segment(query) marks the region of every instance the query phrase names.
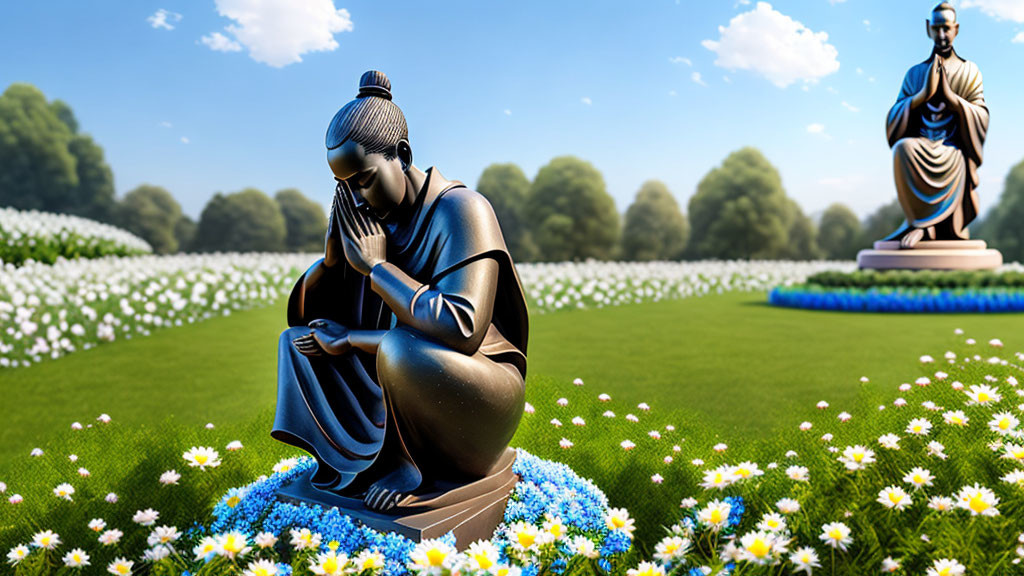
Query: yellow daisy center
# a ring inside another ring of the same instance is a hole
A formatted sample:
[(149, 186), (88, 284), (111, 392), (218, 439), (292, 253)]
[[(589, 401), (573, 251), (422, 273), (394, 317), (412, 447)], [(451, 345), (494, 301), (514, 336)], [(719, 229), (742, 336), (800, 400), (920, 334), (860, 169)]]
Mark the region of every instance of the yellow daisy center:
[(115, 571), (119, 574), (125, 575), (130, 573), (130, 570), (126, 564), (119, 564), (115, 566)]
[(747, 547), (748, 552), (757, 558), (765, 558), (769, 553), (772, 547), (762, 538), (755, 538), (753, 542)]
[(270, 572), (267, 568), (261, 567), (254, 569), (253, 572), (254, 576), (271, 576)]
[(226, 502), (226, 503), (230, 508), (234, 508), (235, 507), (240, 503), (241, 499), (237, 496), (231, 496)]
[(625, 525), (625, 520), (621, 517), (617, 516), (613, 516), (611, 520), (614, 527), (617, 528), (623, 528)]
[(829, 531), (828, 536), (834, 540), (842, 540), (843, 536), (842, 531), (838, 528), (834, 528)]
[(196, 462), (200, 464), (205, 464), (208, 460), (208, 456), (204, 454), (197, 454), (195, 457)]
[(903, 497), (902, 495), (896, 492), (890, 492), (889, 497), (890, 502), (894, 503), (892, 504), (897, 504), (902, 501)]
[(988, 393), (984, 392), (980, 392), (977, 396), (978, 402), (985, 402), (989, 401), (991, 397)]
[(473, 554), (473, 558), (479, 566), (481, 570), (487, 570), (493, 566), (494, 562), (489, 558), (487, 554), (483, 553)]
[(1010, 427), (1010, 423), (1009, 419), (1004, 417), (998, 423), (998, 427), (1002, 430), (1006, 430)]
[(329, 557), (323, 562), (322, 567), (325, 572), (329, 574), (335, 574), (338, 570), (338, 563), (336, 559), (332, 557)]
[(722, 522), (722, 511), (716, 508), (711, 511), (710, 516), (710, 520), (712, 524), (717, 524)]
[[(441, 566), (445, 560), (447, 556), (445, 552), (437, 548), (432, 548), (427, 551), (426, 555), (429, 565), (434, 566)], [(520, 535), (520, 540), (522, 543), (522, 535)], [(532, 544), (532, 536), (530, 539)]]
[(854, 461), (858, 463), (862, 461), (864, 457), (864, 453), (862, 452), (857, 451), (852, 453), (852, 457)]
[(528, 548), (534, 544), (536, 537), (533, 533), (525, 531), (517, 533), (517, 538), (520, 545), (524, 548)]
[(665, 547), (665, 553), (671, 554), (677, 551), (680, 547), (677, 543), (673, 542), (669, 542)]
[(969, 506), (973, 511), (977, 513), (981, 513), (991, 507), (984, 499), (982, 495), (979, 493), (970, 497), (969, 502)]

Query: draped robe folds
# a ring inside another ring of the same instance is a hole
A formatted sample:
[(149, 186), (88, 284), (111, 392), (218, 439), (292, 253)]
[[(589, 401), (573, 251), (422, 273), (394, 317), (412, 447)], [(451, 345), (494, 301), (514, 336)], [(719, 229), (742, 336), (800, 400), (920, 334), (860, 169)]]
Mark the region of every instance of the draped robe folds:
[(887, 136), (894, 155), (894, 173), (899, 201), (908, 220), (886, 240), (898, 239), (914, 228), (931, 229), (928, 236), (933, 239), (968, 239), (967, 225), (978, 215), (979, 205), (976, 189), (979, 181), (977, 171), (982, 162), (982, 150), (990, 117), (984, 99), (981, 73), (974, 63), (962, 59), (954, 54), (945, 63), (948, 81), (959, 105), (956, 110), (938, 94), (916, 109), (911, 110), (911, 100), (926, 84), (932, 58), (914, 66), (906, 74), (899, 96), (887, 117)]
[[(374, 463), (385, 469), (398, 456), (411, 463), (420, 482), (440, 469), (458, 468), (450, 463), (417, 461), (417, 455), (408, 452), (409, 422), (396, 412), (377, 373), (377, 356), (354, 349), (339, 356), (305, 357), (290, 343), (293, 338), (310, 332), (307, 323), (318, 318), (332, 319), (351, 330), (387, 330), (396, 328), (395, 317), (382, 298), (371, 289), (371, 277), (359, 273), (343, 260), (326, 272), (316, 285), (304, 290), (304, 274), (295, 285), (288, 306), (288, 324), (293, 327), (283, 333), (279, 343), (278, 402), (272, 436), (309, 452), (317, 459), (317, 468), (310, 481), (319, 488), (335, 490), (360, 486), (356, 475), (374, 476)], [(494, 380), (512, 382), (520, 394), (526, 369), (527, 311), (521, 284), (490, 205), (480, 195), (446, 179), (433, 167), (407, 221), (388, 228), (387, 260), (420, 283), (430, 286), (468, 263), (481, 258), (493, 258), (499, 265), (491, 323), (474, 358), (483, 355), (478, 367), (501, 371)], [(496, 417), (515, 424), (522, 412), (521, 399)], [(457, 305), (444, 302), (447, 313), (458, 315)], [(495, 458), (499, 457), (515, 429), (513, 425)]]

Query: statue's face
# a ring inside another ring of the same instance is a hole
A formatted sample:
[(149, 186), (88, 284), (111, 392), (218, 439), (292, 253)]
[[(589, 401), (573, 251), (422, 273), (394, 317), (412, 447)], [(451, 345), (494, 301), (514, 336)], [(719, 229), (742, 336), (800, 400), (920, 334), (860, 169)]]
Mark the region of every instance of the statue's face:
[(959, 25), (956, 19), (956, 14), (951, 10), (940, 10), (932, 13), (932, 17), (928, 23), (928, 27), (929, 35), (935, 43), (935, 47), (941, 51), (945, 51), (952, 47), (953, 42), (959, 30)]
[(381, 153), (367, 154), (362, 144), (349, 140), (339, 147), (328, 151), (328, 162), (336, 178), (346, 182), (353, 192), (358, 209), (367, 210), (382, 221), (404, 199), (406, 192), (406, 179), (402, 161), (398, 156), (388, 159)]

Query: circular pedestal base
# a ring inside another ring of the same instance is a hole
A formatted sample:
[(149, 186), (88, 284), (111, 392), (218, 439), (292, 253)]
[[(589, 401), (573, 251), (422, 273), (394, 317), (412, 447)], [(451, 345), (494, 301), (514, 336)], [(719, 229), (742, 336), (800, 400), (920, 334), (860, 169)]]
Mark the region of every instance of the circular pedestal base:
[(873, 250), (863, 250), (858, 253), (857, 259), (858, 267), (864, 269), (947, 270), (989, 270), (999, 268), (1003, 263), (1002, 255), (998, 250), (988, 249), (985, 241), (975, 240), (963, 241), (921, 241), (914, 249), (900, 249), (898, 241), (884, 241), (876, 242)]

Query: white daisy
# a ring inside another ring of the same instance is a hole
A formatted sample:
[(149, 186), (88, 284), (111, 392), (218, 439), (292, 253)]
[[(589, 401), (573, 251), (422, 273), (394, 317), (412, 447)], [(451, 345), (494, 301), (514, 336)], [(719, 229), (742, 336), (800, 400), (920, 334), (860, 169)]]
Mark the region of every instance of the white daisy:
[(221, 462), (217, 451), (210, 447), (197, 447), (193, 446), (191, 449), (183, 453), (183, 457), (190, 467), (198, 467), (204, 471), (208, 466), (211, 468), (219, 466)]

